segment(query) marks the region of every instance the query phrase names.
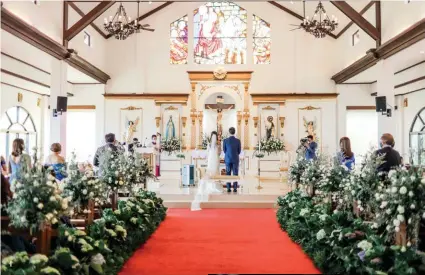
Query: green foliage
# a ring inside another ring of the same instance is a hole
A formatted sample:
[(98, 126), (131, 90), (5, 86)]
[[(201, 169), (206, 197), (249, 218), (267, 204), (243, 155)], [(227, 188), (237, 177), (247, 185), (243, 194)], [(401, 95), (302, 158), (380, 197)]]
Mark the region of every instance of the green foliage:
[(45, 170), (37, 164), (33, 169), (22, 174), (18, 182), (17, 180), (12, 187), (14, 193), (13, 198), (9, 203), (7, 209), (8, 214), (11, 221), (11, 225), (16, 228), (29, 229), (34, 232), (39, 229), (45, 224), (55, 224), (59, 222), (59, 217), (67, 211), (69, 200), (61, 196), (54, 177), (51, 175), (50, 170)]
[(307, 197), (302, 191), (296, 190), (278, 199), (279, 209), (277, 213), (277, 218), (282, 229), (286, 231), (293, 241), (301, 245), (304, 250), (312, 259), (316, 265), (323, 273), (330, 274), (417, 274), (420, 263), (419, 257), (412, 248), (391, 247), (384, 237), (378, 234), (366, 223), (359, 219), (354, 219), (351, 212), (340, 211), (336, 210), (332, 212), (329, 204), (323, 203), (315, 203), (314, 199)]
[(1, 273), (5, 275), (17, 275), (15, 274), (24, 275), (37, 275), (41, 274), (46, 275), (60, 275), (61, 273), (56, 269), (48, 265), (49, 260), (47, 256), (39, 254), (34, 254), (30, 258), (26, 252), (18, 252), (13, 255), (5, 258), (2, 261)]
[(161, 149), (166, 152), (170, 155), (175, 152), (179, 151), (181, 147), (181, 141), (179, 138), (173, 137), (174, 138), (164, 139), (161, 142)]
[(277, 138), (272, 137), (268, 139), (265, 138), (260, 141), (260, 144), (257, 144), (255, 148), (254, 155), (256, 155), (258, 151), (259, 152), (264, 152), (268, 154), (269, 155), (273, 153), (278, 153), (285, 150), (285, 146), (284, 141)]

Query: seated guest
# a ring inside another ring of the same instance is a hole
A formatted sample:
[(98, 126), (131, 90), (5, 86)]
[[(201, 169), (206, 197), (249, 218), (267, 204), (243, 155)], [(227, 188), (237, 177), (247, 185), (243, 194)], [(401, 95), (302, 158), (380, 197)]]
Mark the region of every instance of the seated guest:
[(115, 134), (111, 133), (105, 135), (105, 140), (106, 144), (105, 145), (98, 148), (96, 152), (94, 157), (93, 164), (94, 166), (99, 168), (100, 164), (100, 163), (99, 159), (104, 152), (109, 149), (111, 149), (113, 152), (122, 153), (124, 152), (122, 146), (121, 147), (115, 138)]
[(344, 165), (350, 170), (352, 170), (354, 165), (355, 165), (355, 159), (354, 154), (351, 150), (351, 143), (349, 138), (347, 137), (342, 137), (340, 140), (340, 151), (338, 154), (338, 158), (340, 162), (340, 164)]
[(57, 180), (61, 181), (62, 179), (66, 178), (66, 170), (65, 159), (60, 155), (61, 151), (61, 145), (58, 143), (53, 143), (50, 148), (50, 149), (52, 153), (47, 157), (46, 162), (46, 166), (50, 166), (53, 168), (54, 174)]
[(312, 160), (317, 158), (316, 156), (317, 144), (314, 140), (313, 136), (312, 135), (308, 135), (310, 136), (307, 136), (307, 142), (305, 142), (304, 147), (306, 148), (305, 151), (305, 158), (308, 160)]
[(23, 139), (18, 138), (13, 141), (11, 157), (9, 159), (9, 167), (8, 171), (10, 175), (9, 180), (10, 184), (14, 185), (14, 180), (18, 180), (20, 177), (21, 171), (26, 171), (30, 169), (31, 167), (31, 157), (27, 154), (24, 151), (25, 148)]
[(3, 216), (7, 216), (7, 214), (5, 210), (7, 206), (9, 199), (13, 198), (12, 197), (12, 193), (10, 189), (10, 185), (8, 180), (2, 173), (1, 176), (1, 215)]
[(388, 133), (386, 133), (381, 136), (381, 149), (378, 150), (374, 153), (379, 156), (383, 156), (383, 160), (384, 162), (377, 168), (378, 172), (388, 172), (393, 168), (400, 166), (401, 162), (401, 157), (398, 151), (394, 150), (393, 148), (395, 144), (395, 143), (394, 139), (392, 135)]

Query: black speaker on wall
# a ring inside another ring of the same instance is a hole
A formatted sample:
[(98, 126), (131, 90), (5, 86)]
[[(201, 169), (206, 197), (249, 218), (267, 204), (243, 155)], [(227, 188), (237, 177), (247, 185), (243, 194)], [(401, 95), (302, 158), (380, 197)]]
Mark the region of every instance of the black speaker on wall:
[(376, 108), (376, 112), (385, 112), (387, 111), (386, 104), (387, 106), (386, 101), (386, 96), (377, 96), (376, 98), (375, 96)]
[(57, 101), (57, 112), (66, 112), (67, 110), (67, 97), (58, 96)]

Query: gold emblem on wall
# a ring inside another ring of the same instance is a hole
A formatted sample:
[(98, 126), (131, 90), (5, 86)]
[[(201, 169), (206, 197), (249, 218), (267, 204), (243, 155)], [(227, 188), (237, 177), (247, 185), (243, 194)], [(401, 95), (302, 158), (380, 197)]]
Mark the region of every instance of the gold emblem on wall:
[(37, 101), (37, 107), (40, 107), (41, 103), (41, 98), (38, 98)]
[(186, 125), (187, 117), (183, 117), (181, 118), (182, 120), (182, 124), (185, 129)]
[(406, 107), (408, 107), (408, 98), (405, 98), (403, 102), (403, 106)]
[(131, 106), (125, 108), (121, 108), (121, 110), (142, 110), (142, 108)]
[(22, 93), (18, 93), (18, 95), (17, 99), (19, 103), (22, 103), (23, 99), (23, 94)]
[(281, 128), (284, 128), (285, 117), (279, 117), (280, 125), (281, 123)]
[(257, 128), (258, 124), (258, 117), (253, 117), (254, 127), (255, 128)]
[(178, 108), (173, 106), (168, 106), (170, 107), (165, 108), (165, 110), (178, 110)]
[(307, 106), (303, 108), (300, 108), (300, 110), (317, 110), (321, 108), (317, 108), (312, 106)]
[(159, 128), (160, 126), (161, 117), (155, 117), (156, 123), (156, 127)]
[(276, 109), (270, 106), (265, 106), (267, 107), (262, 108), (262, 110), (274, 110)]
[(219, 80), (223, 80), (225, 79), (227, 75), (227, 71), (222, 67), (220, 67), (215, 70), (214, 70), (213, 74), (215, 79)]

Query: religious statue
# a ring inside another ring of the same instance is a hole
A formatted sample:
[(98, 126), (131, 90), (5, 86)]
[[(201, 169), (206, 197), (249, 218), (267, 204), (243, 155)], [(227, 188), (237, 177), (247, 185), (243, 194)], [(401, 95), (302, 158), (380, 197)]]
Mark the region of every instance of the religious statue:
[[(220, 108), (221, 106), (215, 110), (217, 110), (217, 125), (218, 141), (219, 145), (222, 139), (223, 128), (222, 125), (223, 110), (224, 109)], [(222, 106), (229, 107), (225, 110), (229, 110), (235, 107), (233, 106), (235, 105), (231, 104), (229, 105), (224, 105)], [(207, 108), (209, 109), (213, 109), (210, 105), (206, 105)]]
[(317, 135), (316, 130), (317, 123), (316, 122), (316, 118), (315, 116), (314, 121), (308, 121), (304, 116), (303, 118), (304, 124), (306, 135), (312, 135), (314, 141), (318, 141), (316, 139)]
[(265, 122), (266, 136), (267, 140), (268, 140), (273, 137), (275, 137), (275, 126), (273, 121), (273, 117), (272, 116), (268, 116)]
[(137, 127), (139, 123), (140, 119), (141, 118), (137, 117), (136, 120), (133, 121), (126, 119), (126, 124), (127, 126), (125, 138), (125, 142), (129, 144), (130, 143), (132, 142), (135, 134), (136, 131), (137, 133)]
[(167, 123), (165, 136), (167, 140), (175, 137), (175, 127), (174, 123), (172, 119), (172, 115), (171, 114)]

